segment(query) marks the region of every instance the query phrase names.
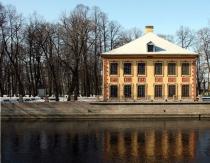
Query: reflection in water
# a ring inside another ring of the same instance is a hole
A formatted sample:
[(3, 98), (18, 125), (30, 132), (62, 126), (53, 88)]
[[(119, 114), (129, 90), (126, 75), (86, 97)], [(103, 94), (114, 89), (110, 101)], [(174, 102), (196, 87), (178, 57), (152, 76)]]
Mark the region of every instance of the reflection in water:
[(117, 142), (118, 146), (117, 144), (119, 156), (122, 158), (123, 155), (124, 157), (125, 151), (125, 147), (124, 134), (121, 132), (118, 133), (118, 138)]
[(137, 157), (138, 155), (138, 133), (135, 129), (133, 132), (132, 130), (131, 137), (131, 154), (133, 157)]
[(190, 129), (189, 140), (188, 138), (189, 142), (188, 141), (189, 147), (188, 146), (189, 151), (189, 154), (192, 160), (195, 156), (195, 150), (196, 146), (195, 141), (196, 143), (195, 136), (195, 131), (191, 130)]
[[(189, 156), (192, 160), (195, 156), (195, 152), (196, 144), (195, 134), (196, 134), (194, 130), (190, 130), (187, 135), (179, 129), (171, 131), (173, 132), (174, 136), (171, 137), (171, 142), (168, 141), (169, 137), (168, 132), (167, 130), (163, 130), (161, 133), (161, 142), (159, 146), (156, 146), (157, 142), (156, 141), (155, 129), (151, 129), (149, 130), (144, 131), (144, 136), (145, 142), (145, 146), (141, 146), (145, 152), (145, 157), (149, 159), (155, 159), (157, 153), (164, 159), (168, 159), (170, 153), (178, 160), (179, 160), (183, 159), (184, 155)], [(130, 146), (131, 146), (130, 151), (128, 151), (129, 155), (136, 158), (136, 157), (140, 157), (139, 145), (138, 140), (138, 134), (137, 130), (135, 130), (131, 132), (130, 139), (131, 139)], [(125, 136), (123, 132), (119, 132), (117, 138), (117, 147), (118, 155), (119, 159), (124, 157), (126, 152), (129, 148), (125, 146)], [(115, 144), (110, 144), (110, 140), (111, 132), (109, 135), (106, 130), (104, 142), (106, 154), (112, 154), (110, 153), (114, 151)], [(185, 147), (187, 149), (185, 155), (183, 152), (183, 133), (188, 138)]]
[(152, 157), (154, 156), (155, 144), (155, 131), (150, 129), (151, 130), (145, 131), (145, 146), (146, 156), (148, 157)]
[(164, 159), (167, 159), (168, 157), (169, 144), (168, 137), (168, 131), (167, 130), (163, 130), (161, 138), (161, 143), (162, 155)]
[[(118, 121), (116, 122), (34, 122), (2, 122), (2, 156), (3, 162), (14, 162), (15, 159), (18, 162), (100, 162), (134, 162), (145, 161), (154, 162), (158, 160), (161, 161), (174, 162), (179, 161), (184, 162), (187, 160), (203, 162), (210, 162), (210, 128), (208, 121), (193, 121), (194, 126), (188, 127), (191, 122), (189, 121), (183, 121), (177, 124), (177, 121), (154, 122), (144, 121), (124, 122)], [(164, 124), (167, 124), (167, 128)]]
[(182, 157), (183, 148), (182, 139), (182, 133), (180, 129), (178, 129), (177, 133), (176, 131), (175, 144), (175, 157), (179, 158), (180, 160)]

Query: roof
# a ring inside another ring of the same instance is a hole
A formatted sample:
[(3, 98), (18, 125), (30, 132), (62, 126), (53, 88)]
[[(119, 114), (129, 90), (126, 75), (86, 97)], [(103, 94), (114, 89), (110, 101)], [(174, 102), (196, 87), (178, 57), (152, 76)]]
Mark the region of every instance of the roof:
[[(198, 55), (197, 53), (193, 52), (190, 51), (181, 47), (158, 36), (152, 32), (149, 32), (147, 33), (141, 37), (122, 46), (107, 52), (101, 54), (104, 55), (145, 55), (149, 54), (154, 55), (160, 54), (175, 55)], [(155, 46), (155, 52), (148, 52), (147, 49), (147, 44), (149, 43), (153, 43)]]

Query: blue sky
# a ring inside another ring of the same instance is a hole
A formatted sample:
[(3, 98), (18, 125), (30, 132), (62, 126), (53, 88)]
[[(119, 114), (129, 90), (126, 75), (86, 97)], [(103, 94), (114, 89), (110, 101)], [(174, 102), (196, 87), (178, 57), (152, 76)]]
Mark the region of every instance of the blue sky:
[(110, 20), (115, 20), (119, 22), (125, 29), (135, 27), (139, 28), (143, 30), (145, 25), (154, 25), (156, 33), (167, 34), (174, 34), (181, 24), (182, 25), (187, 26), (195, 30), (209, 25), (210, 19), (210, 0), (149, 0), (86, 0), (0, 0), (4, 6), (10, 4), (17, 8), (18, 12), (22, 13), (26, 18), (35, 11), (42, 16), (47, 20), (52, 22), (58, 20), (61, 15), (64, 11), (68, 12), (72, 10), (77, 4), (82, 4), (90, 6), (88, 7), (96, 6), (100, 7), (105, 13), (107, 13)]

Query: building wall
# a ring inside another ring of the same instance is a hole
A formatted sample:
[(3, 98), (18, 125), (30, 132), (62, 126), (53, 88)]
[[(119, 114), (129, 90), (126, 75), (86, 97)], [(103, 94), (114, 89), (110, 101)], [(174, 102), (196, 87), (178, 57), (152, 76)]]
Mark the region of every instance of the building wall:
[[(159, 84), (163, 85), (164, 92), (163, 93), (163, 99), (168, 99), (168, 84), (175, 84), (176, 86), (177, 95), (176, 100), (184, 99), (181, 96), (181, 84), (190, 84), (190, 98), (195, 100), (196, 96), (196, 57), (175, 57), (175, 56), (171, 58), (169, 57), (154, 57), (150, 59), (148, 58), (124, 58), (126, 57), (120, 58), (103, 58), (103, 92), (104, 100), (110, 100), (109, 96), (110, 92), (109, 87), (111, 85), (118, 85), (118, 100), (125, 100), (123, 90), (124, 84), (132, 84), (132, 99), (137, 100), (137, 84), (146, 84), (146, 95), (147, 99), (154, 100), (154, 85)], [(154, 76), (154, 62), (163, 62), (163, 75)], [(146, 62), (146, 75), (142, 76), (138, 76), (137, 72), (137, 68), (138, 62)], [(181, 73), (181, 62), (186, 62), (190, 63), (190, 75), (182, 76)], [(132, 63), (132, 75), (123, 75), (123, 66), (124, 62), (128, 62)], [(175, 76), (168, 76), (168, 62), (175, 62), (177, 71)], [(111, 67), (109, 67), (111, 62), (118, 62), (118, 75), (110, 75), (109, 71)]]

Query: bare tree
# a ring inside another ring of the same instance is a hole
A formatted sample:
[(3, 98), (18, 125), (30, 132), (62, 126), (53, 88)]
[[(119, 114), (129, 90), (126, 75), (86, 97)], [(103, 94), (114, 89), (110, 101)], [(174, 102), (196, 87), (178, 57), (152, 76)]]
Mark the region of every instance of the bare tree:
[[(23, 96), (25, 94), (24, 89), (24, 85), (21, 74), (22, 68), (20, 63), (22, 62), (22, 52), (23, 34), (23, 29), (22, 31), (23, 24), (23, 20), (21, 15), (17, 14), (16, 10), (12, 6), (8, 6), (4, 11), (5, 12), (1, 15), (5, 18), (3, 23), (2, 23), (0, 27), (1, 29), (1, 33), (2, 41), (3, 51), (7, 56), (12, 67), (12, 73), (16, 76), (12, 76), (18, 80), (13, 80), (13, 78), (12, 78), (8, 81), (11, 82), (12, 87), (12, 91), (11, 94), (18, 94), (18, 93)], [(17, 81), (18, 86), (15, 82), (13, 81)]]
[(162, 34), (158, 34), (159, 37), (163, 37), (162, 38), (171, 42), (174, 42), (174, 38), (173, 35), (168, 35)]
[(112, 21), (110, 22), (108, 28), (109, 26), (109, 34), (110, 46), (110, 50), (112, 50), (112, 49), (117, 47), (117, 40), (119, 39), (121, 27), (117, 22)]
[(141, 36), (142, 36), (142, 31), (140, 29), (136, 28), (132, 28), (128, 30), (126, 30), (121, 32), (118, 40), (117, 46), (121, 46), (127, 43), (129, 43), (129, 42), (138, 38)]
[(64, 43), (68, 46), (68, 52), (66, 56), (67, 60), (63, 61), (67, 66), (68, 63), (64, 62), (71, 60), (71, 65), (68, 65), (69, 70), (72, 72), (72, 83), (70, 88), (69, 89), (69, 98), (71, 94), (74, 90), (74, 100), (77, 100), (77, 98), (79, 94), (79, 83), (80, 83), (79, 79), (79, 75), (81, 59), (82, 56), (86, 56), (88, 50), (93, 43), (91, 42), (88, 43), (89, 38), (89, 34), (92, 29), (92, 24), (88, 18), (88, 14), (89, 8), (83, 5), (78, 5), (75, 9), (70, 15), (71, 16), (63, 16), (62, 20), (63, 34), (63, 39)]
[(195, 35), (193, 31), (188, 27), (181, 26), (177, 32), (176, 31), (177, 42), (182, 48), (186, 48), (186, 49), (192, 46), (193, 44), (194, 38), (195, 40)]
[(105, 13), (101, 13), (101, 34), (102, 36), (103, 48), (104, 46), (103, 50), (105, 53), (108, 49), (108, 44), (107, 46), (108, 42), (107, 44), (108, 38), (108, 18), (106, 14)]
[(198, 34), (198, 41), (200, 48), (201, 54), (203, 54), (205, 59), (205, 63), (208, 70), (207, 77), (207, 82), (209, 87), (210, 78), (209, 80), (210, 74), (210, 28), (206, 28), (208, 27), (204, 28), (198, 31), (197, 36)]

